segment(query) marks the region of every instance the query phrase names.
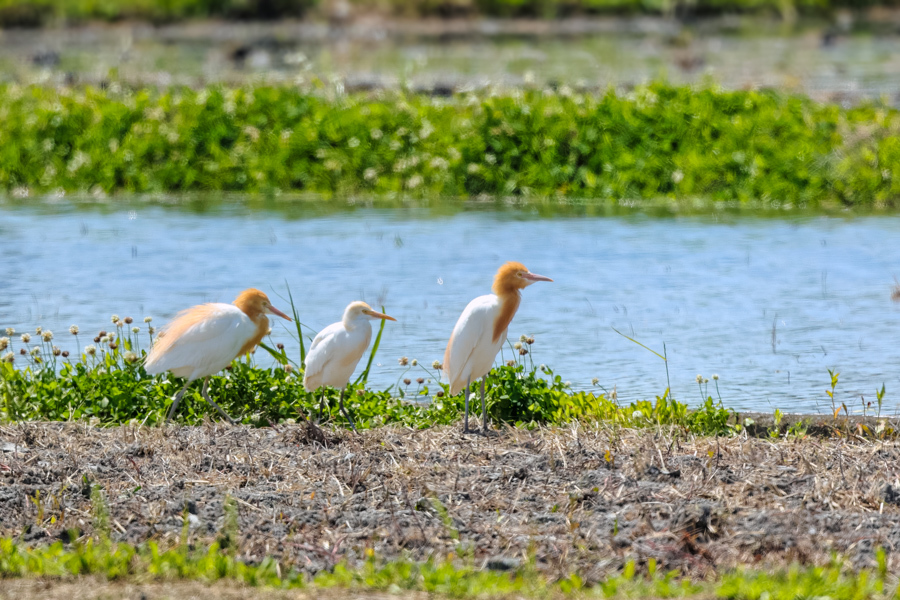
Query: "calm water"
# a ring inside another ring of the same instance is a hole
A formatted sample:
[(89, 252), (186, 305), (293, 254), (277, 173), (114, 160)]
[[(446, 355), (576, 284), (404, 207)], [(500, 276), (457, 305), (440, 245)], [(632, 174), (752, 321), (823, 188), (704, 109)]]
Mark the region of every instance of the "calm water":
[[(31, 331), (37, 324), (53, 330), (61, 347), (74, 349), (67, 327), (75, 322), (86, 333), (109, 327), (109, 315), (152, 316), (160, 326), (180, 309), (204, 301), (231, 301), (240, 289), (256, 285), (277, 300), (290, 284), (303, 321), (315, 330), (339, 319), (345, 305), (358, 298), (386, 308), (400, 322), (388, 324), (371, 381), (373, 387), (391, 386), (402, 373), (396, 359), (404, 355), (429, 365), (441, 355), (457, 316), (471, 298), (489, 291), (494, 270), (505, 260), (516, 259), (556, 282), (528, 287), (509, 336), (535, 335), (534, 360), (550, 365), (576, 388), (590, 388), (593, 376), (624, 400), (652, 397), (667, 387), (663, 361), (615, 333), (613, 327), (659, 351), (667, 344), (671, 382), (677, 398), (700, 399), (694, 376), (717, 374), (724, 403), (738, 409), (825, 411), (828, 367), (842, 372), (837, 396), (855, 410), (885, 382), (890, 413), (900, 408), (900, 306), (891, 302), (889, 292), (900, 269), (900, 217), (766, 219), (728, 216), (655, 219), (646, 216), (538, 218), (526, 212), (464, 211), (442, 216), (424, 209), (366, 210), (298, 218), (235, 207), (200, 215), (159, 207), (105, 212), (67, 208), (17, 209), (0, 207), (0, 326)], [(297, 345), (279, 323), (273, 335), (297, 355)]]

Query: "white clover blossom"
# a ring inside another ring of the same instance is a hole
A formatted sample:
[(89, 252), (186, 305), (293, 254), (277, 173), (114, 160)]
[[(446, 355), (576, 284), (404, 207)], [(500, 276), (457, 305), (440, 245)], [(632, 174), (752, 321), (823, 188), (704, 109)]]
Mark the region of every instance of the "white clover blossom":
[(440, 361), (436, 360), (434, 362), (433, 360), (432, 367), (434, 369), (441, 369), (442, 367), (442, 365)]
[(719, 375), (717, 374), (713, 374), (712, 377), (713, 380), (716, 381), (719, 379)]
[(15, 334), (15, 329), (10, 327), (6, 327), (5, 332), (7, 336), (11, 336)]
[(378, 173), (376, 169), (371, 167), (364, 170), (363, 175), (364, 179), (368, 181), (376, 180)]
[(136, 334), (140, 332), (140, 328), (136, 326), (134, 326), (135, 327), (132, 327), (131, 331)]
[(522, 343), (520, 342), (515, 342), (513, 346), (514, 348), (514, 349), (518, 350), (522, 348)]
[(643, 413), (639, 410), (635, 410), (632, 415), (633, 419), (637, 420), (643, 417)]
[(132, 351), (126, 351), (123, 355), (123, 359), (128, 363), (132, 363), (137, 361), (138, 357), (136, 353)]
[(31, 349), (30, 354), (32, 356), (39, 356), (41, 353), (41, 347), (39, 346), (35, 346)]
[(151, 327), (148, 328), (148, 332), (151, 336), (152, 335), (155, 333), (155, 328), (151, 326)]
[(116, 327), (119, 328), (123, 328), (125, 324), (123, 320), (119, 320), (115, 322)]
[(413, 366), (417, 366), (418, 364), (418, 363), (417, 359), (412, 359), (411, 361), (411, 365)]
[(379, 129), (376, 128), (371, 130), (370, 135), (373, 140), (378, 140), (382, 138), (383, 134), (383, 132)]
[(492, 165), (496, 163), (496, 157), (494, 154), (490, 153), (486, 153), (485, 156), (485, 160), (488, 164)]
[(0, 351), (5, 350), (9, 347), (9, 343), (10, 341), (8, 337), (4, 337), (0, 338)]
[(404, 356), (398, 359), (398, 362), (400, 366), (407, 366), (408, 362), (408, 358)]
[(348, 141), (348, 147), (353, 148), (357, 148), (360, 144), (360, 143), (359, 139), (355, 137), (351, 137)]
[(31, 339), (31, 335), (27, 333), (22, 333), (24, 334), (21, 334), (20, 338), (23, 343), (29, 343)]
[(70, 334), (75, 335), (79, 333), (79, 326), (72, 324), (69, 329)]
[(42, 333), (42, 327), (39, 326), (35, 328), (35, 332), (38, 336), (39, 335)]
[(62, 352), (60, 348), (59, 347), (54, 345), (52, 348), (52, 354), (55, 356), (60, 356)]
[(42, 339), (44, 342), (48, 342), (52, 340), (53, 339), (53, 335), (52, 331), (47, 330), (49, 331), (43, 331), (41, 334)]
[(696, 376), (696, 380), (698, 384), (702, 383), (703, 381), (703, 376), (699, 374)]
[(2, 356), (2, 361), (8, 363), (12, 363), (14, 360), (14, 355), (11, 351), (6, 353)]
[(521, 334), (519, 340), (521, 342), (526, 342), (527, 338), (528, 339), (526, 335), (525, 334)]
[(145, 316), (143, 320), (144, 323), (149, 323), (152, 321), (152, 317), (148, 316)]
[(102, 367), (96, 370), (97, 375), (105, 375), (108, 373), (106, 369)]
[(595, 377), (591, 379), (592, 385), (598, 385), (599, 381), (599, 378)]
[(85, 353), (91, 356), (95, 355), (97, 350), (96, 346), (92, 345), (87, 345), (85, 348)]
[(114, 313), (111, 317), (111, 322), (114, 324), (118, 322), (119, 320), (119, 316), (115, 314)]

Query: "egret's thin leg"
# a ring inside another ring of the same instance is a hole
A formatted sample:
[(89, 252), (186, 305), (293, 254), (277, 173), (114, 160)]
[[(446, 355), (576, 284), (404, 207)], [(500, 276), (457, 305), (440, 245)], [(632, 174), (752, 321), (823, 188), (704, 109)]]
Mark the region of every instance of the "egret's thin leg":
[(340, 395), (339, 400), (340, 409), (349, 422), (355, 434), (357, 431), (354, 423), (348, 412), (346, 410), (344, 406), (343, 400), (345, 392), (342, 388)]
[(320, 402), (318, 418), (318, 422), (322, 422), (322, 415), (324, 407), (325, 398), (326, 392), (327, 391), (323, 389), (323, 393), (320, 399)]
[(470, 379), (468, 379), (467, 384), (465, 389), (464, 418), (464, 433), (469, 433), (468, 419), (469, 415), (469, 397)]
[(183, 387), (176, 395), (171, 406), (166, 418), (167, 423), (171, 419), (191, 381), (188, 381)]
[(204, 384), (202, 389), (201, 394), (207, 402), (211, 405), (227, 420), (233, 425), (237, 422), (231, 417), (217, 404), (210, 398), (208, 394), (208, 390), (209, 376), (207, 376), (204, 381)]
[(482, 377), (481, 384), (481, 395), (482, 415), (482, 419), (483, 425), (482, 432), (486, 435), (488, 430), (487, 425), (486, 415), (485, 396), (485, 379), (486, 378)]

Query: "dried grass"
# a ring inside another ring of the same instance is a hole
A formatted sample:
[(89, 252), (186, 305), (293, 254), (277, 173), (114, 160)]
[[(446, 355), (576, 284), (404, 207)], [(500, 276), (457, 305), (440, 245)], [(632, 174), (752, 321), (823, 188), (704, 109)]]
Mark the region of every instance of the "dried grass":
[(534, 430), (506, 429), (498, 437), (463, 436), (456, 427), (420, 431), (388, 427), (358, 434), (326, 431), (325, 446), (312, 440), (304, 425), (257, 429), (209, 423), (198, 427), (147, 428), (128, 426), (100, 429), (81, 424), (33, 423), (0, 427), (0, 519), (4, 535), (19, 535), (34, 543), (61, 537), (69, 527), (92, 533), (92, 510), (85, 480), (102, 486), (108, 499), (112, 537), (137, 542), (152, 539), (177, 544), (188, 507), (191, 542), (208, 542), (222, 535), (225, 495), (235, 497), (239, 514), (238, 553), (252, 562), (268, 555), (313, 573), (341, 561), (360, 562), (369, 548), (382, 557), (439, 558), (471, 554), (479, 566), (502, 559), (513, 565), (533, 555), (539, 568), (554, 577), (578, 570), (590, 582), (618, 569), (629, 559), (657, 558), (661, 566), (702, 577), (740, 564), (828, 563), (832, 551), (848, 556), (858, 566), (874, 564), (874, 548), (883, 547), (890, 553), (900, 542), (900, 449), (896, 443), (843, 438), (770, 440), (745, 437), (695, 438), (670, 430), (630, 430), (594, 425)]

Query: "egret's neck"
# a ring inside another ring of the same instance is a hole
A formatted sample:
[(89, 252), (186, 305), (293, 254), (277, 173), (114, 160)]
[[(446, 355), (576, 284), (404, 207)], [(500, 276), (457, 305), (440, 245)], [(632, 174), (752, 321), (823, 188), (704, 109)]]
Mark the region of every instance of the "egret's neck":
[(344, 327), (348, 332), (359, 328), (371, 328), (368, 317), (361, 314), (355, 316), (347, 315), (345, 314), (342, 320)]
[(509, 289), (500, 294), (496, 294), (500, 301), (500, 310), (495, 318), (492, 338), (495, 343), (504, 335), (517, 311), (521, 300), (521, 292), (517, 289)]

